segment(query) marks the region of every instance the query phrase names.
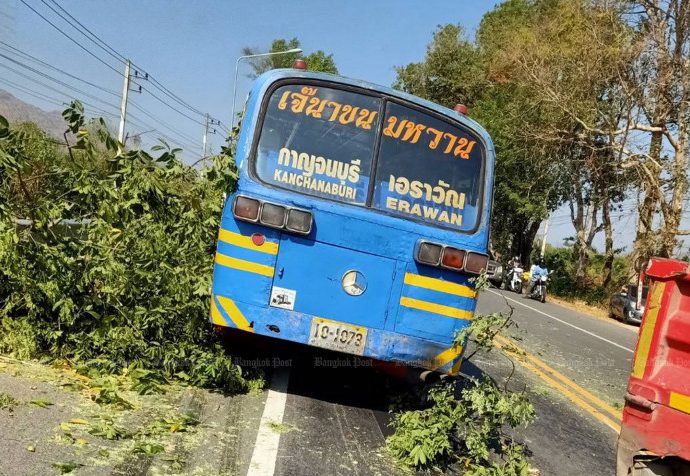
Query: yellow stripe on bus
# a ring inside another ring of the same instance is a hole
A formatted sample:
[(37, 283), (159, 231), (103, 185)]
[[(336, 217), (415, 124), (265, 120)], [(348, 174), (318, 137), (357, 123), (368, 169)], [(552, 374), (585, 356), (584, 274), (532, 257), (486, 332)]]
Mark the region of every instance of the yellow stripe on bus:
[(443, 351), (433, 358), (432, 364), (434, 371), (446, 365), (451, 362), (456, 358), (462, 353), (462, 346), (456, 345), (458, 346), (453, 346)]
[(260, 264), (253, 262), (235, 258), (218, 253), (216, 253), (216, 263), (220, 265), (265, 276), (269, 277), (273, 277), (274, 273), (274, 268), (270, 266)]
[(473, 312), (459, 309), (452, 307), (407, 297), (401, 297), (400, 301), (400, 305), (410, 308), (429, 312), (450, 317), (469, 320), (473, 318)]
[(641, 327), (638, 347), (635, 357), (632, 374), (635, 377), (641, 379), (644, 375), (653, 336), (660, 308), (660, 303), (665, 286), (663, 282), (654, 283), (647, 305), (646, 314)]
[(451, 282), (410, 273), (406, 273), (404, 277), (404, 283), (409, 285), (446, 293), (461, 297), (476, 298), (476, 291), (467, 286)]
[(278, 254), (278, 243), (267, 241), (265, 241), (263, 245), (259, 246), (254, 244), (250, 236), (243, 235), (226, 230), (220, 228), (218, 239), (223, 242), (229, 244), (247, 249), (269, 254), (274, 255)]
[(228, 324), (223, 318), (220, 312), (217, 307), (215, 299), (212, 298), (211, 303), (211, 317), (213, 324), (219, 325), (222, 326), (227, 326)]
[(236, 305), (231, 299), (224, 297), (220, 296), (216, 296), (223, 309), (232, 320), (237, 327), (242, 330), (250, 332), (254, 332), (249, 322), (242, 313)]
[(670, 392), (669, 403), (670, 407), (688, 414), (690, 414), (690, 396), (685, 395), (674, 392)]

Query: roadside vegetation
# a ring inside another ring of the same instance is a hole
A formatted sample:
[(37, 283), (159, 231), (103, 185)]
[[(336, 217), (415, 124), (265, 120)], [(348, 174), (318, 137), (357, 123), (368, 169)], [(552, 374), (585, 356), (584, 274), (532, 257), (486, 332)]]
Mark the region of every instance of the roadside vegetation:
[[(393, 422), (394, 434), (387, 439), (387, 448), (402, 464), (417, 468), (429, 469), (433, 468), (460, 474), (482, 476), (526, 476), (530, 470), (526, 448), (513, 438), (515, 429), (526, 426), (535, 419), (535, 411), (526, 394), (525, 389), (514, 390), (510, 388), (510, 377), (504, 382), (498, 382), (487, 376), (477, 377), (461, 374), (456, 379), (441, 380), (424, 388), (419, 408), (397, 413)], [(455, 336), (455, 344), (467, 346), (465, 359), (491, 351), (495, 348), (494, 339), (514, 325), (510, 314), (494, 313), (475, 317), (469, 328)], [(484, 278), (478, 278), (476, 283), (477, 289), (482, 290), (489, 286)]]
[[(224, 193), (234, 185), (235, 175), (229, 155), (215, 156), (211, 165), (200, 172), (182, 163), (176, 155), (179, 151), (162, 143), (149, 153), (141, 150), (126, 150), (113, 138), (102, 120), (87, 120), (78, 101), (63, 112), (69, 133), (76, 139), (66, 148), (30, 124), (10, 128), (6, 120), (0, 116), (0, 352), (24, 359), (46, 357), (71, 362), (86, 373), (108, 375), (129, 371), (144, 394), (171, 377), (200, 386), (218, 387), (234, 393), (249, 387), (240, 370), (218, 344), (207, 321), (214, 246)], [(101, 398), (107, 399), (113, 393), (104, 385)]]
[[(690, 13), (685, 2), (650, 0), (506, 0), (485, 15), (471, 40), (459, 24), (439, 26), (421, 61), (398, 67), (396, 87), (449, 107), (461, 102), (469, 106), (469, 115), (489, 130), (497, 150), (496, 177), (491, 245), (494, 256), (505, 262), (518, 255), (525, 265), (533, 255), (533, 245), (541, 223), (558, 209), (566, 211), (559, 219), (571, 221), (575, 232), (565, 249), (547, 253), (547, 265), (560, 273), (550, 290), (596, 303), (633, 277), (651, 256), (684, 258), (679, 239), (690, 232), (681, 228), (681, 219), (687, 212), (690, 129), (688, 125), (690, 89)], [(613, 233), (615, 219), (637, 212), (637, 219), (621, 236)], [(603, 249), (597, 254), (591, 245), (597, 236), (603, 236)], [(616, 240), (617, 235), (634, 244), (627, 248)]]

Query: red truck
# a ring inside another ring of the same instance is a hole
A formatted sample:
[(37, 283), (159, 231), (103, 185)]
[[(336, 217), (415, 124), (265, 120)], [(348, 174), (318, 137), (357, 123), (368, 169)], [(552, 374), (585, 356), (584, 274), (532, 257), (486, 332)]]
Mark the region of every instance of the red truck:
[(690, 263), (667, 259), (651, 259), (646, 271), (650, 284), (648, 300), (641, 326), (626, 394), (617, 454), (617, 476), (690, 476)]

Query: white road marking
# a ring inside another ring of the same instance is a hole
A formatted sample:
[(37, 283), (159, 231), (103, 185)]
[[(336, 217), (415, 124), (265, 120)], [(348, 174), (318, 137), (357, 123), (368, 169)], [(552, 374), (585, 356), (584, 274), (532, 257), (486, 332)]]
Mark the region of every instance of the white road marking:
[(290, 368), (276, 368), (273, 374), (264, 409), (260, 422), (258, 433), (248, 470), (247, 476), (274, 476), (280, 437), (280, 433), (273, 430), (270, 425), (282, 423), (287, 397), (287, 391), (290, 372)]
[(632, 350), (624, 346), (610, 340), (602, 337), (587, 330), (579, 327), (573, 324), (553, 316), (519, 301), (511, 298), (493, 290), (488, 290), (491, 292), (517, 304), (519, 304), (535, 312), (543, 315), (561, 323), (576, 329), (591, 336), (608, 343), (612, 345), (628, 352), (634, 354), (634, 350)]

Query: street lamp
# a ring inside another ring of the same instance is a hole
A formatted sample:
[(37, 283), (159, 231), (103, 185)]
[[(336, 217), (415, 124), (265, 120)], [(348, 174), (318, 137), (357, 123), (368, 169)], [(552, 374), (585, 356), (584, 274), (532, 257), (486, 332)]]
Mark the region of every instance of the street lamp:
[(285, 54), (298, 53), (302, 52), (302, 48), (293, 48), (293, 49), (282, 51), (257, 54), (240, 56), (236, 62), (234, 83), (233, 90), (232, 114), (231, 121), (231, 131), (234, 126), (235, 116), (235, 109), (236, 93), (237, 85), (238, 69), (240, 61), (250, 58), (262, 57)]

